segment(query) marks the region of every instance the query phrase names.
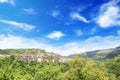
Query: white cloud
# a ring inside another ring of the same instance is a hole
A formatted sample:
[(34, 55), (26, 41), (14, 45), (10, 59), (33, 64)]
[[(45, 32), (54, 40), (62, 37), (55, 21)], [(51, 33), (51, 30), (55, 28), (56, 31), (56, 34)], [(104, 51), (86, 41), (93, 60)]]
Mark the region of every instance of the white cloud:
[(89, 38), (84, 41), (80, 42), (72, 42), (64, 44), (64, 46), (60, 46), (60, 47), (56, 49), (57, 52), (63, 55), (68, 55), (76, 53), (82, 53), (82, 52), (95, 50), (102, 49), (114, 48), (115, 47), (120, 46), (120, 40), (119, 42), (120, 38), (120, 34), (119, 36), (114, 36), (111, 35), (103, 37), (99, 36), (94, 36)]
[(8, 35), (0, 34), (0, 45), (1, 43), (0, 47), (1, 49), (12, 48), (16, 48), (14, 49), (19, 48), (46, 48), (48, 51), (50, 47), (49, 46), (49, 45), (41, 43), (33, 39), (26, 38), (24, 37), (16, 36), (9, 34)]
[(23, 13), (30, 14), (37, 14), (37, 13), (33, 8), (30, 8), (26, 9), (22, 9), (23, 11)]
[(70, 16), (71, 18), (77, 20), (87, 23), (89, 23), (89, 22), (86, 18), (82, 16), (78, 13), (74, 12), (75, 13), (71, 13)]
[(56, 10), (53, 10), (51, 14), (53, 17), (56, 17), (60, 15), (60, 11)]
[(53, 39), (54, 39), (58, 40), (62, 37), (66, 35), (59, 31), (54, 31), (48, 35), (47, 36), (48, 38)]
[(105, 28), (115, 26), (120, 25), (120, 18), (119, 20), (120, 16), (120, 7), (117, 5), (120, 1), (120, 0), (113, 0), (109, 2), (104, 4), (101, 6), (99, 15), (96, 20), (96, 21), (100, 26), (101, 27)]
[(9, 3), (14, 6), (15, 5), (14, 0), (0, 0), (0, 3)]
[(35, 28), (35, 26), (29, 24), (16, 22), (14, 21), (2, 20), (0, 20), (1, 23), (4, 23), (9, 25), (14, 26), (18, 28), (20, 28), (27, 31), (31, 30)]
[(80, 30), (75, 30), (76, 35), (79, 36), (83, 35), (83, 32)]
[(8, 0), (0, 0), (1, 3), (8, 2)]
[(62, 55), (67, 56), (71, 54), (79, 53), (85, 51), (82, 47), (79, 46), (80, 44), (76, 42), (70, 42), (63, 45), (64, 46), (56, 47), (56, 51), (54, 52), (57, 52), (61, 54)]

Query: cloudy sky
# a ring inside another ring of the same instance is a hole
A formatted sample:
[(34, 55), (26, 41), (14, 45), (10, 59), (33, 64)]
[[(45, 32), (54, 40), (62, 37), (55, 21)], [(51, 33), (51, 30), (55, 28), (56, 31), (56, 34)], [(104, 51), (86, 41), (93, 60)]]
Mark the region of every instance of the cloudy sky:
[(85, 51), (89, 51), (99, 49), (113, 48), (114, 47), (120, 46), (120, 0), (0, 0), (0, 47), (1, 49), (12, 48), (39, 48), (44, 49), (51, 52), (55, 52), (60, 54), (63, 55), (67, 55), (75, 53), (80, 53)]

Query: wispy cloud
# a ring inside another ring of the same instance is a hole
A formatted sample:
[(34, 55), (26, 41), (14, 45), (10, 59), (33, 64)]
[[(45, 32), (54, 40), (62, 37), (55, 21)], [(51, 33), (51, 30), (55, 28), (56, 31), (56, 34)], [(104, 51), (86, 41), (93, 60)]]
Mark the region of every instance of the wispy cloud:
[(36, 14), (38, 13), (34, 10), (36, 9), (30, 8), (26, 9), (22, 9), (23, 13), (30, 14)]
[(20, 28), (27, 31), (31, 30), (35, 28), (35, 26), (25, 23), (23, 23), (12, 21), (4, 20), (0, 20), (1, 23), (4, 23), (15, 27)]
[(15, 4), (14, 0), (0, 0), (0, 3), (9, 3), (14, 6)]
[(100, 26), (101, 27), (105, 28), (115, 26), (120, 25), (120, 18), (119, 20), (120, 16), (120, 7), (116, 4), (119, 4), (120, 0), (113, 0), (109, 2), (104, 4), (101, 6), (99, 15), (96, 20), (96, 21)]
[(70, 15), (71, 18), (77, 20), (87, 23), (89, 23), (89, 22), (86, 18), (82, 16), (78, 13), (74, 12), (73, 11)]
[(98, 30), (97, 31), (97, 27), (93, 27), (90, 32), (91, 35), (95, 34)]
[(83, 35), (83, 32), (80, 30), (75, 30), (76, 35), (79, 36)]
[(58, 10), (53, 10), (51, 14), (53, 17), (56, 17), (60, 15), (60, 11)]
[(59, 40), (61, 37), (65, 36), (65, 34), (64, 34), (60, 31), (54, 31), (46, 36), (49, 37), (47, 38)]

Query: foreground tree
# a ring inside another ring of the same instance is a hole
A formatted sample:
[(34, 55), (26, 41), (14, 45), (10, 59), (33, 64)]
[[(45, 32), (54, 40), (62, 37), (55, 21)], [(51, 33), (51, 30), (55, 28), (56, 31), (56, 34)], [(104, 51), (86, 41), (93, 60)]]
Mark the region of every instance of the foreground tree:
[(116, 75), (117, 79), (118, 80), (120, 80), (120, 55), (116, 57), (112, 60), (106, 63), (106, 67), (109, 69), (109, 73), (112, 73)]
[[(105, 71), (102, 71), (103, 69), (98, 68), (90, 59), (84, 58), (76, 58), (78, 57), (75, 58), (72, 60), (68, 62), (69, 68), (70, 69), (66, 72), (65, 72), (64, 76), (64, 80), (115, 80), (115, 76), (113, 75), (108, 74), (106, 69), (103, 70)], [(111, 76), (113, 77), (110, 77)]]

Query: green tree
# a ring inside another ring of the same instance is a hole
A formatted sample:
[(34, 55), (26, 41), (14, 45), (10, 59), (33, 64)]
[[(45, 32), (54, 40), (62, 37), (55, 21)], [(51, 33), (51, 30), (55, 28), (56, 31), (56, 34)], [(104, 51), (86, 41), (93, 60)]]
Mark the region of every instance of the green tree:
[(77, 57), (72, 60), (68, 62), (69, 68), (70, 69), (66, 72), (65, 73), (65, 77), (64, 75), (65, 80), (116, 80), (114, 78), (110, 79), (109, 75), (105, 74), (107, 73), (107, 69), (106, 71), (103, 71), (96, 66), (90, 59), (84, 58), (79, 58)]

